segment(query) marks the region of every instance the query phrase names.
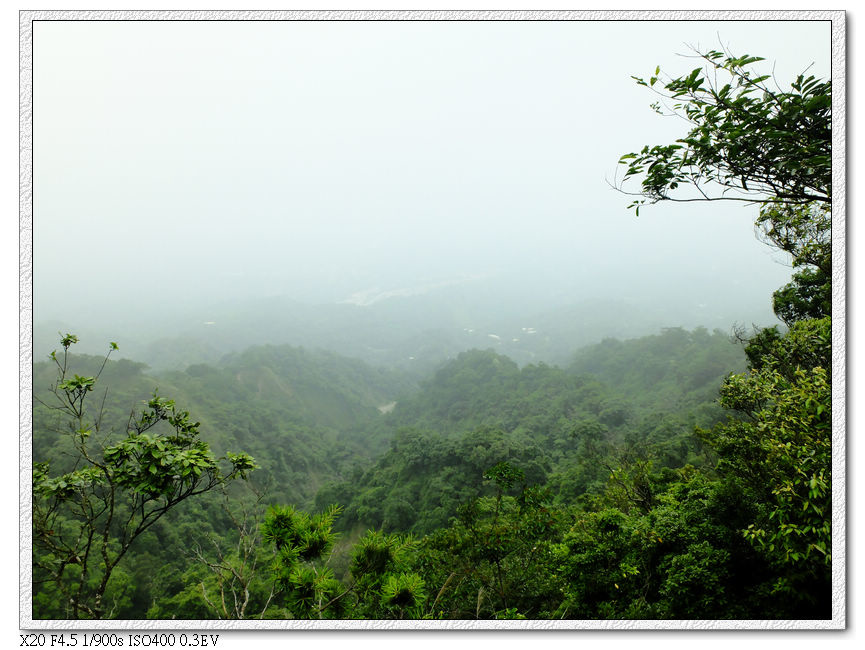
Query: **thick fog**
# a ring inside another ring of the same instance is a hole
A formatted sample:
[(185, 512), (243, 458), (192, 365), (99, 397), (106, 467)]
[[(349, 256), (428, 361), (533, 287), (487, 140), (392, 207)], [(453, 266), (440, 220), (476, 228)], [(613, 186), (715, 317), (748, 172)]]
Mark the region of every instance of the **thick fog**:
[(698, 66), (684, 55), (691, 45), (762, 56), (784, 85), (803, 69), (826, 78), (830, 64), (829, 22), (69, 22), (34, 24), (34, 321), (108, 332), (135, 337), (133, 323), (154, 328), (180, 318), (213, 327), (232, 305), (253, 311), (273, 300), (378, 306), (400, 296), (446, 295), (454, 289), (475, 307), (515, 314), (563, 309), (587, 300), (623, 300), (637, 306), (686, 305), (659, 326), (728, 326), (734, 322), (771, 324), (770, 293), (790, 279), (788, 261), (756, 239), (753, 224), (757, 208), (736, 203), (658, 204), (633, 215), (628, 197), (612, 189), (619, 157), (646, 144), (667, 144), (687, 131), (685, 121), (657, 116), (648, 106), (657, 98), (630, 78), (653, 74), (656, 64), (676, 75)]

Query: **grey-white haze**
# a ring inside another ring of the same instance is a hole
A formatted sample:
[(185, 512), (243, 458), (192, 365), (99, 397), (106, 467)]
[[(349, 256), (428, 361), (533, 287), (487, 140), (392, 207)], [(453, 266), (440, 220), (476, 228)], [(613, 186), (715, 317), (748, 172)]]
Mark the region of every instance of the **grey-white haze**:
[(828, 22), (576, 22), (348, 22), (206, 22), (58, 21), (34, 25), (34, 319), (86, 324), (86, 319), (157, 319), (173, 311), (192, 311), (207, 323), (210, 304), (281, 296), (314, 303), (377, 304), (392, 298), (484, 282), (500, 291), (491, 302), (528, 301), (526, 309), (554, 308), (592, 298), (648, 299), (684, 296), (705, 306), (719, 295), (732, 297), (729, 320), (771, 322), (770, 293), (790, 279), (788, 261), (754, 237), (755, 207), (733, 203), (658, 204), (635, 214), (625, 208), (631, 199), (612, 189), (619, 157), (646, 144), (665, 144), (687, 132), (685, 121), (658, 116), (647, 107), (656, 98), (630, 78), (653, 74), (656, 65), (676, 76), (698, 65), (686, 57), (690, 45), (760, 55), (783, 84), (804, 70), (827, 78), (831, 58)]

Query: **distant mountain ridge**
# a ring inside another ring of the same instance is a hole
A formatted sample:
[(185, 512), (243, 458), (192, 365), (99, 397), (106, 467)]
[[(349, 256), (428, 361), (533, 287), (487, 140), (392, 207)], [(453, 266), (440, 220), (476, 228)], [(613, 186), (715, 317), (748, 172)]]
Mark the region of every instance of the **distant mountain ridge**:
[(653, 334), (666, 327), (704, 327), (728, 330), (735, 323), (775, 324), (768, 304), (740, 302), (741, 296), (694, 296), (671, 294), (661, 301), (639, 296), (612, 298), (593, 297), (567, 301), (559, 294), (530, 296), (527, 287), (514, 287), (513, 292), (489, 279), (478, 279), (380, 297), (367, 305), (343, 303), (312, 304), (281, 297), (228, 301), (207, 307), (187, 308), (140, 321), (126, 316), (124, 321), (113, 323), (109, 317), (101, 324), (66, 322), (36, 322), (34, 330), (34, 354), (37, 361), (52, 350), (58, 331), (74, 331), (82, 336), (82, 350), (98, 354), (103, 340), (128, 340), (121, 353), (149, 365), (156, 370), (181, 369), (196, 363), (216, 363), (226, 354), (262, 344), (303, 346), (308, 349), (325, 349), (378, 366), (400, 368), (419, 378), (431, 371), (441, 362), (467, 349), (492, 347), (520, 364), (543, 362), (564, 365), (576, 349), (612, 337), (627, 339)]

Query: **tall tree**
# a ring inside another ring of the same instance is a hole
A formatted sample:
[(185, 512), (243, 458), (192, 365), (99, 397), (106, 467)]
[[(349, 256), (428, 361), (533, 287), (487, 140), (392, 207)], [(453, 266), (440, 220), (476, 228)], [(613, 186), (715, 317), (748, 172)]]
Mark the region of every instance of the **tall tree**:
[[(739, 416), (700, 434), (719, 455), (718, 471), (746, 490), (756, 504), (754, 520), (741, 532), (777, 571), (773, 592), (786, 601), (786, 612), (794, 616), (828, 616), (831, 579), (831, 169), (831, 83), (800, 74), (786, 91), (770, 88), (770, 76), (754, 74), (749, 67), (763, 59), (711, 51), (699, 56), (705, 65), (681, 77), (661, 82), (659, 68), (649, 80), (637, 79), (637, 83), (656, 90), (672, 103), (670, 113), (686, 118), (694, 127), (672, 145), (648, 147), (619, 159), (627, 168), (623, 181), (642, 175), (640, 196), (630, 207), (666, 201), (737, 200), (761, 205), (756, 228), (767, 242), (789, 254), (796, 269), (791, 282), (773, 294), (773, 310), (791, 329), (783, 336), (773, 327), (756, 333), (747, 347), (749, 373), (729, 375), (721, 390), (721, 404)], [(681, 186), (691, 186), (692, 194), (682, 196)], [(729, 81), (721, 85), (717, 78), (725, 76)]]
[[(70, 618), (101, 618), (112, 613), (103, 600), (113, 575), (136, 539), (181, 502), (243, 477), (257, 466), (249, 455), (226, 453), (225, 457), (217, 460), (206, 442), (199, 438), (199, 423), (192, 420), (188, 412), (179, 410), (173, 401), (154, 395), (143, 410), (130, 414), (124, 438), (118, 440), (103, 419), (102, 406), (92, 409), (89, 402), (111, 352), (118, 348), (113, 342), (96, 376), (81, 376), (70, 371), (68, 349), (79, 340), (69, 333), (61, 339), (62, 354), (51, 353), (59, 374), (51, 392), (54, 400), (44, 404), (66, 421), (62, 431), (68, 437), (75, 456), (73, 471), (51, 477), (49, 462), (35, 463), (33, 471), (33, 515), (34, 581), (51, 583), (66, 604), (64, 614)], [(221, 460), (229, 464), (226, 472), (220, 466)]]

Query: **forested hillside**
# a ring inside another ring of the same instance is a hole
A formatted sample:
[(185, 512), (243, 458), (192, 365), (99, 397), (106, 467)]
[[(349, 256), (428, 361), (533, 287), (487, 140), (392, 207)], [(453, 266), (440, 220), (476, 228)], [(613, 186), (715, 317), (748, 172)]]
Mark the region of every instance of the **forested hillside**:
[[(197, 364), (186, 369), (155, 376), (148, 374), (144, 365), (123, 359), (107, 363), (100, 379), (109, 389), (101, 405), (103, 421), (115, 424), (114, 434), (120, 434), (132, 408), (149, 399), (154, 392), (170, 397), (194, 414), (208, 434), (209, 443), (217, 455), (230, 448), (243, 448), (257, 458), (276, 498), (310, 506), (319, 482), (346, 474), (353, 467), (386, 447), (388, 440), (379, 427), (382, 408), (413, 387), (401, 374), (372, 368), (363, 363), (326, 352), (314, 352), (288, 346), (266, 346), (228, 355), (217, 365)], [(34, 429), (47, 432), (34, 438), (34, 460), (63, 459), (59, 446), (66, 442), (61, 432), (47, 433), (58, 427), (49, 407), (55, 366), (49, 361), (34, 365), (35, 396)], [(76, 356), (71, 359), (80, 375), (95, 375), (104, 359), (92, 356)]]
[(674, 467), (702, 460), (703, 448), (692, 434), (695, 426), (710, 426), (724, 418), (717, 401), (717, 386), (726, 373), (721, 368), (742, 368), (745, 358), (741, 348), (720, 332), (669, 330), (661, 335), (623, 342), (611, 339), (583, 351), (568, 371), (546, 365), (519, 367), (512, 361), (491, 351), (469, 351), (442, 366), (415, 394), (400, 402), (382, 423), (394, 433), (389, 451), (367, 472), (357, 471), (348, 481), (322, 489), (316, 500), (319, 506), (337, 502), (347, 507), (337, 527), (360, 526), (426, 534), (446, 525), (459, 506), (485, 491), (483, 472), (500, 461), (521, 467), (529, 484), (542, 485), (549, 483), (557, 502), (571, 501), (604, 485), (608, 472), (601, 460), (631, 448), (663, 465)]
[[(609, 340), (581, 351), (567, 370), (545, 365), (518, 367), (513, 361), (490, 350), (464, 352), (414, 388), (397, 375), (331, 354), (288, 347), (267, 346), (229, 355), (218, 365), (193, 365), (185, 371), (150, 377), (142, 363), (108, 360), (98, 379), (111, 389), (100, 406), (103, 422), (124, 423), (130, 408), (148, 399), (155, 388), (201, 416), (201, 426), (215, 455), (240, 448), (252, 455), (258, 467), (250, 478), (262, 500), (247, 490), (230, 489), (233, 510), (285, 503), (324, 511), (332, 503), (344, 509), (331, 525), (356, 540), (368, 528), (391, 534), (433, 535), (425, 544), (439, 544), (451, 522), (476, 500), (493, 498), (497, 489), (486, 473), (494, 466), (512, 466), (525, 486), (546, 486), (547, 501), (564, 515), (577, 502), (587, 506), (611, 491), (610, 468), (623, 462), (646, 472), (706, 461), (704, 447), (692, 434), (695, 425), (709, 426), (724, 419), (710, 388), (722, 380), (717, 363), (740, 367), (746, 358), (741, 347), (719, 332), (668, 330), (659, 335), (630, 341)], [(212, 580), (203, 563), (196, 563), (193, 548), (206, 549), (210, 538), (226, 550), (239, 541), (235, 511), (224, 511), (223, 498), (213, 494), (169, 513), (141, 537), (136, 551), (107, 585), (113, 616), (134, 618), (149, 610), (154, 617), (182, 606), (190, 617), (214, 614), (197, 596), (197, 582)], [(56, 459), (51, 469), (71, 472), (74, 449), (50, 410), (52, 392), (40, 391), (34, 414), (36, 462)], [(84, 375), (98, 375), (102, 358), (70, 355), (68, 363)], [(57, 364), (49, 360), (34, 366), (35, 385), (51, 386)], [(50, 606), (54, 591), (47, 585), (35, 601), (43, 616), (64, 616)], [(263, 564), (254, 576), (262, 599), (268, 587)], [(348, 561), (344, 547), (330, 561), (347, 572)], [(633, 386), (652, 385), (653, 400)], [(122, 429), (104, 435), (122, 440)], [(388, 414), (378, 407), (397, 404)], [(243, 534), (258, 536), (248, 525)]]

